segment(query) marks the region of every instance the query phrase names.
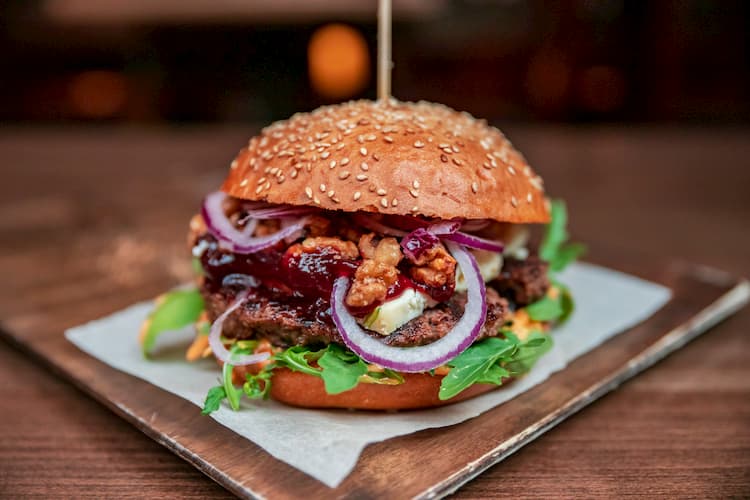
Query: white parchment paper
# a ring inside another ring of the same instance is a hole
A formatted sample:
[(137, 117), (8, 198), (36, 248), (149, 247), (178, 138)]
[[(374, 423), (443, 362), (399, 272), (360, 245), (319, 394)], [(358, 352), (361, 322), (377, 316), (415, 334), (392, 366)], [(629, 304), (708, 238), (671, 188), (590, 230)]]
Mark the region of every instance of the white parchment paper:
[[(211, 415), (218, 422), (260, 446), (272, 455), (332, 487), (337, 486), (354, 468), (361, 452), (366, 445), (424, 429), (452, 425), (474, 417), (508, 400), (538, 384), (579, 356), (650, 316), (669, 300), (671, 292), (665, 287), (601, 267), (580, 263), (570, 266), (559, 278), (570, 287), (578, 306), (568, 322), (554, 332), (555, 346), (537, 364), (529, 374), (509, 386), (461, 403), (431, 410), (380, 414), (296, 409), (270, 401), (244, 403), (239, 413), (224, 407)], [(143, 359), (138, 341), (139, 326), (152, 307), (151, 301), (137, 304), (102, 319), (68, 330), (65, 337), (83, 351), (117, 369), (142, 379), (200, 406), (209, 388), (217, 384), (219, 371), (214, 361), (206, 360), (193, 364), (184, 361), (184, 348), (193, 335), (189, 329), (164, 336), (160, 341), (160, 355), (154, 360)]]

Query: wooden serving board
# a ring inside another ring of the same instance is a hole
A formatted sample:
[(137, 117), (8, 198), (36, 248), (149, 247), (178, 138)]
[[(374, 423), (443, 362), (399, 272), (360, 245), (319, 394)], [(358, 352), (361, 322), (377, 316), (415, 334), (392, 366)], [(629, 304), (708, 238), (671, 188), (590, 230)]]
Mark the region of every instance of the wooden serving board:
[[(510, 401), (468, 421), (446, 428), (432, 429), (370, 445), (364, 451), (355, 469), (338, 488), (332, 489), (269, 455), (253, 443), (240, 437), (211, 419), (203, 417), (192, 404), (147, 383), (118, 371), (81, 352), (64, 339), (63, 330), (67, 326), (64, 311), (51, 312), (61, 318), (59, 328), (45, 328), (35, 332), (23, 317), (15, 318), (2, 334), (29, 351), (148, 435), (240, 497), (297, 498), (301, 497), (432, 498), (446, 495), (539, 436), (568, 417), (666, 356), (740, 308), (749, 300), (750, 286), (721, 272), (693, 265), (674, 263), (645, 272), (642, 266), (636, 274), (669, 287), (674, 291), (672, 300), (648, 320), (579, 358), (541, 384)], [(77, 301), (82, 309), (97, 306)], [(54, 324), (47, 316), (43, 323)]]

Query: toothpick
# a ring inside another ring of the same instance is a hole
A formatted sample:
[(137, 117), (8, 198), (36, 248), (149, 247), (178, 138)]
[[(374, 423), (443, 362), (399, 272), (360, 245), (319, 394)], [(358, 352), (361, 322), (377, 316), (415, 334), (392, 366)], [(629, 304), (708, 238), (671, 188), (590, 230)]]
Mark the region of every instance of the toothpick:
[(378, 13), (378, 94), (379, 100), (386, 101), (391, 97), (391, 70), (392, 66), (391, 55), (391, 0), (379, 0)]

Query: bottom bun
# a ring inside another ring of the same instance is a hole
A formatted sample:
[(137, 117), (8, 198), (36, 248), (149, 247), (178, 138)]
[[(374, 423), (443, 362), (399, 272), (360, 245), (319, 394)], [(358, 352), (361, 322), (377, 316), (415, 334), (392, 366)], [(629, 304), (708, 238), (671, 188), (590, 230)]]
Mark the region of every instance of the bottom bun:
[(312, 408), (341, 408), (367, 410), (399, 410), (425, 408), (450, 404), (470, 398), (497, 388), (497, 385), (487, 384), (475, 384), (449, 400), (440, 400), (438, 396), (440, 386), (443, 377), (422, 373), (413, 374), (409, 373), (402, 374), (405, 383), (398, 385), (388, 385), (361, 383), (349, 391), (333, 395), (326, 392), (321, 378), (283, 368), (274, 370), (270, 394), (273, 399), (294, 406)]

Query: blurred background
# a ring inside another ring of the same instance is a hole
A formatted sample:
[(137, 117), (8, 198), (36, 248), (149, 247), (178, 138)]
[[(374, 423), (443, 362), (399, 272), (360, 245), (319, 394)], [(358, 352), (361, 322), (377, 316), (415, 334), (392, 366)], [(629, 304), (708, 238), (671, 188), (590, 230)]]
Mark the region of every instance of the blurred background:
[[(263, 123), (334, 101), (375, 97), (376, 1), (367, 0), (3, 0), (0, 11), (0, 122), (118, 122), (129, 123), (236, 122)], [(610, 0), (394, 0), (393, 94), (405, 100), (429, 99), (497, 121), (748, 123), (750, 113), (750, 3), (742, 1), (678, 0), (640, 1)]]

